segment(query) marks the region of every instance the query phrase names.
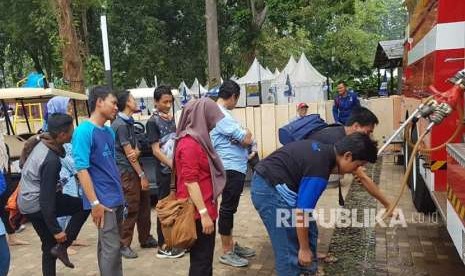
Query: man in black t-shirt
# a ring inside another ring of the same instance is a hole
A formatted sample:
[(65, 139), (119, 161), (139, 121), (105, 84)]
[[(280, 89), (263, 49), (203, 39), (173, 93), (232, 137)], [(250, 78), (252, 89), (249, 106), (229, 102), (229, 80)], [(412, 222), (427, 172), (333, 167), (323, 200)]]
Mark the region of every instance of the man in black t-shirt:
[(351, 173), (367, 162), (375, 163), (377, 156), (377, 145), (366, 134), (355, 133), (345, 137), (334, 145), (328, 145), (312, 140), (302, 140), (288, 144), (277, 150), (257, 164), (252, 182), (251, 195), (254, 206), (260, 215), (269, 235), (274, 253), (277, 276), (296, 276), (305, 273), (315, 274), (317, 270), (316, 249), (316, 241), (317, 237), (304, 217), (314, 209), (320, 196), (326, 188), (330, 173)]
[[(352, 111), (351, 115), (348, 120), (346, 126), (330, 126), (311, 134), (307, 139), (315, 140), (325, 144), (334, 145), (336, 142), (341, 140), (348, 135), (355, 133), (362, 133), (368, 135), (372, 135), (375, 127), (379, 122), (375, 114), (368, 109), (363, 107), (358, 107)], [(353, 174), (358, 178), (365, 189), (382, 204), (388, 210), (392, 203), (388, 200), (375, 183), (366, 174), (363, 167), (359, 167)]]
[[(160, 86), (155, 89), (154, 93), (155, 111), (146, 124), (146, 128), (148, 141), (151, 146), (156, 163), (156, 177), (158, 189), (158, 201), (169, 195), (171, 182), (171, 171), (173, 167), (173, 158), (174, 140), (176, 133), (176, 126), (173, 116), (170, 114), (173, 102), (173, 95), (169, 86)], [(157, 231), (159, 247), (157, 254), (157, 258), (178, 258), (184, 256), (184, 251), (174, 248), (167, 248), (165, 242), (161, 227), (160, 221), (157, 217)]]
[[(346, 126), (339, 125), (335, 126), (330, 126), (311, 134), (307, 139), (318, 141), (325, 144), (332, 145), (341, 140), (348, 135), (355, 133), (361, 133), (369, 135), (373, 133), (375, 127), (379, 122), (375, 114), (368, 109), (363, 107), (360, 107), (353, 110), (347, 122)], [(379, 188), (364, 171), (364, 167), (359, 167), (353, 174), (358, 178), (361, 184), (367, 192), (379, 201), (386, 209), (390, 208), (392, 203), (389, 201)], [(318, 235), (318, 228), (315, 221), (310, 222), (310, 230), (314, 232), (315, 237), (314, 241), (316, 243)], [(339, 182), (341, 177), (340, 175), (331, 174), (328, 182), (337, 182), (339, 185), (339, 190), (341, 187)], [(325, 254), (319, 254), (317, 259), (324, 259), (326, 258)], [(343, 193), (340, 190), (341, 198)], [(312, 246), (316, 248), (316, 244)]]

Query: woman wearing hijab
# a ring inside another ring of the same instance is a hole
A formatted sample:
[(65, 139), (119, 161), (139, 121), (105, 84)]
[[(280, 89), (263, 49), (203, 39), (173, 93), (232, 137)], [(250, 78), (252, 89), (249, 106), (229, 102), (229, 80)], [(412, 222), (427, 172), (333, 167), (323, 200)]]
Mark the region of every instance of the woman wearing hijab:
[(196, 218), (197, 239), (190, 251), (190, 261), (189, 276), (205, 276), (214, 274), (212, 267), (215, 243), (215, 222), (218, 216), (217, 205), (217, 199), (224, 187), (226, 180), (224, 168), (219, 157), (215, 151), (210, 139), (209, 133), (224, 116), (216, 103), (207, 97), (189, 103), (184, 107), (177, 131), (177, 138), (174, 161), (176, 174), (177, 198), (190, 198), (196, 207), (195, 220)]
[(70, 98), (62, 96), (55, 96), (48, 101), (46, 107), (46, 112), (44, 118), (45, 120), (42, 129), (44, 132), (48, 130), (48, 119), (51, 115), (56, 113), (67, 114), (71, 116), (73, 116), (73, 107), (71, 103)]

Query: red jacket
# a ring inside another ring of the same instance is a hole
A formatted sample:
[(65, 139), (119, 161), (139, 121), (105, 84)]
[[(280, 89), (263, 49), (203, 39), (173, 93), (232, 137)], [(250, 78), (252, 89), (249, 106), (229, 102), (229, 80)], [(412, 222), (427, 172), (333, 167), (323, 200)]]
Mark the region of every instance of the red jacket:
[[(216, 220), (218, 216), (217, 203), (214, 199), (213, 194), (213, 189), (209, 164), (207, 154), (201, 146), (196, 140), (189, 136), (187, 136), (180, 139), (177, 143), (175, 155), (175, 163), (177, 182), (177, 187), (176, 198), (187, 198), (189, 195), (186, 184), (187, 183), (197, 182), (200, 188), (204, 203), (212, 220)], [(195, 219), (199, 219), (200, 215), (196, 209)]]

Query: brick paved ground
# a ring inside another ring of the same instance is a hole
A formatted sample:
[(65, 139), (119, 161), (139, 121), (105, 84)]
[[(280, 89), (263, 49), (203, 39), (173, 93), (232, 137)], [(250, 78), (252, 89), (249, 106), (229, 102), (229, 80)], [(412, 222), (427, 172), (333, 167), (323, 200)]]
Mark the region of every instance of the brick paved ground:
[[(376, 229), (376, 267), (379, 275), (460, 275), (465, 275), (465, 270), (446, 231), (444, 225), (440, 224), (411, 224), (405, 229)], [(237, 275), (259, 275), (263, 276), (274, 275), (274, 263), (273, 256), (266, 232), (258, 216), (251, 203), (249, 190), (245, 189), (238, 212), (235, 231), (236, 240), (245, 245), (253, 247), (257, 250), (257, 257), (253, 258), (249, 267), (242, 269), (225, 267), (217, 261), (220, 251), (219, 236), (217, 240), (214, 267), (214, 275), (224, 276)], [(123, 260), (124, 274), (129, 276), (162, 275), (187, 275), (189, 256), (176, 260), (160, 260), (155, 257), (155, 250), (140, 249), (136, 242), (133, 247), (140, 256), (136, 260)], [(39, 240), (32, 228), (28, 226), (26, 230), (20, 234), (21, 239), (32, 241), (32, 245), (12, 248), (12, 264), (9, 276), (22, 276), (41, 275), (40, 246)], [(85, 276), (98, 275), (97, 271), (96, 248), (92, 246), (78, 249), (78, 253), (71, 257), (77, 268), (73, 270), (67, 269), (58, 263), (58, 275), (76, 275)], [(381, 187), (393, 198), (398, 192), (398, 187), (400, 180), (401, 168), (385, 162), (381, 176)], [(326, 190), (317, 207), (327, 209), (336, 207), (338, 202), (337, 189), (331, 188)], [(320, 227), (319, 248), (320, 253), (328, 251), (333, 229), (325, 229)], [(93, 245), (96, 240), (96, 230), (89, 219), (81, 233), (80, 237)], [(405, 213), (416, 214), (407, 193), (400, 204)], [(350, 187), (350, 178), (347, 178), (342, 192), (346, 195)]]
[[(376, 259), (377, 275), (428, 275), (432, 276), (455, 275), (465, 275), (465, 267), (459, 257), (439, 213), (431, 217), (425, 216), (416, 211), (411, 199), (411, 192), (407, 189), (402, 198), (399, 205), (405, 216), (408, 226), (407, 228), (398, 227), (393, 229), (380, 228), (376, 228)], [(394, 199), (399, 193), (403, 171), (402, 167), (394, 165), (392, 161), (383, 163), (383, 170), (381, 174), (381, 187), (386, 193), (390, 199)]]

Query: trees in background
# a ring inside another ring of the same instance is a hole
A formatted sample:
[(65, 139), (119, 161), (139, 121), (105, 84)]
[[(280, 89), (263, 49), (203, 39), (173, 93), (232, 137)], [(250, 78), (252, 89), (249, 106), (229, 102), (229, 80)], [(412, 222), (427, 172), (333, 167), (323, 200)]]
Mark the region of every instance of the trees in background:
[[(60, 85), (82, 91), (81, 87), (73, 87), (74, 81), (84, 79), (83, 86), (104, 83), (103, 59), (100, 29), (100, 16), (104, 11), (107, 15), (114, 87), (136, 87), (143, 77), (149, 85), (154, 85), (154, 75), (162, 82), (175, 85), (183, 80), (190, 84), (196, 76), (203, 83), (207, 82), (208, 64), (205, 13), (205, 1), (173, 0), (28, 0), (2, 0), (0, 6), (0, 84), (5, 80), (10, 87), (35, 66), (44, 72), (49, 79)], [(282, 69), (291, 54), (297, 57), (303, 51), (320, 72), (334, 79), (350, 79), (369, 84), (374, 83), (366, 80), (373, 76), (372, 64), (377, 42), (381, 40), (402, 38), (405, 25), (405, 9), (400, 0), (217, 0), (220, 60), (222, 76), (226, 78), (244, 74), (255, 56), (268, 67)], [(63, 14), (62, 10), (55, 7), (65, 7), (68, 14)]]

